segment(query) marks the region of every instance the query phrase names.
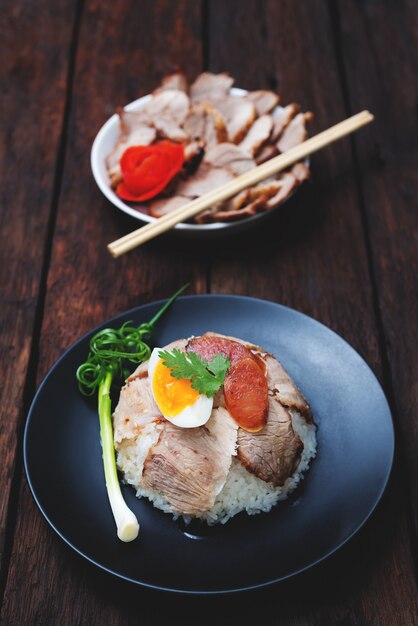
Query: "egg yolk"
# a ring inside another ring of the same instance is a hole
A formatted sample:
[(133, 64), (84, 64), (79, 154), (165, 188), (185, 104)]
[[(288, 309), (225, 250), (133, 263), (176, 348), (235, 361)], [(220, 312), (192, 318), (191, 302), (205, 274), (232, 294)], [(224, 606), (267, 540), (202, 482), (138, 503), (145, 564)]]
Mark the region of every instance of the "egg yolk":
[(152, 381), (152, 385), (155, 399), (163, 415), (169, 417), (174, 417), (180, 413), (183, 409), (195, 403), (199, 396), (198, 392), (192, 388), (190, 380), (184, 379), (177, 379), (171, 376), (171, 371), (160, 359), (155, 368)]

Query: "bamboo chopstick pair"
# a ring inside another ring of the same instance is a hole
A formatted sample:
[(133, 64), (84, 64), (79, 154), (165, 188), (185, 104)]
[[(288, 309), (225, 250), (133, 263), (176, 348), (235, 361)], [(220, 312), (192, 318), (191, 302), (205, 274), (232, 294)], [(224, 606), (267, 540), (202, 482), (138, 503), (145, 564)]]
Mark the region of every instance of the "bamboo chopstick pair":
[(125, 253), (172, 228), (177, 224), (193, 217), (210, 207), (235, 195), (244, 189), (257, 183), (273, 175), (343, 137), (352, 133), (369, 123), (373, 121), (374, 117), (370, 112), (365, 110), (351, 117), (308, 139), (302, 143), (239, 176), (233, 180), (225, 184), (158, 219), (154, 222), (140, 228), (109, 244), (108, 249), (115, 258)]

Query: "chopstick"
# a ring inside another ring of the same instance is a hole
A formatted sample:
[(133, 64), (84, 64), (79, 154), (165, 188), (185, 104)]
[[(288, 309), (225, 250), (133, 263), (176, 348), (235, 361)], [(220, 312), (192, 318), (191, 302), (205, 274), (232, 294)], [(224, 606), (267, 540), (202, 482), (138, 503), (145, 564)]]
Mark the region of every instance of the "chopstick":
[(225, 184), (156, 220), (155, 222), (146, 225), (109, 244), (108, 249), (115, 258), (125, 253), (172, 228), (177, 224), (193, 217), (217, 203), (225, 200), (245, 189), (273, 175), (343, 137), (352, 133), (373, 121), (374, 117), (369, 111), (365, 110), (349, 118), (306, 140), (302, 143), (239, 176)]

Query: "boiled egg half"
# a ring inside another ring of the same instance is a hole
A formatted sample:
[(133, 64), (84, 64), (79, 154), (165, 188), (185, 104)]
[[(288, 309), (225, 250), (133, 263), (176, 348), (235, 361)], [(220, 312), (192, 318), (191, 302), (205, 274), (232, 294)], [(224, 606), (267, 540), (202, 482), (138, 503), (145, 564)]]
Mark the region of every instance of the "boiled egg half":
[(159, 352), (162, 348), (155, 348), (152, 352), (149, 362), (148, 373), (150, 379), (152, 392), (155, 401), (163, 416), (174, 425), (184, 428), (192, 428), (204, 425), (208, 420), (211, 414), (213, 406), (213, 399), (201, 394), (192, 388), (190, 380), (184, 379), (178, 379), (171, 376), (171, 370), (165, 366), (159, 356)]

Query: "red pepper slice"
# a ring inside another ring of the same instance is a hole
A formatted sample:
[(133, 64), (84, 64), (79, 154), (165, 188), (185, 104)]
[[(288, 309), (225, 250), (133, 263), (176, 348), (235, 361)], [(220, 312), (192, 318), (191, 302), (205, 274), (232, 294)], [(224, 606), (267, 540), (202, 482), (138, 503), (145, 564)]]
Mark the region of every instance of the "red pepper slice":
[(126, 149), (120, 160), (123, 180), (118, 186), (116, 191), (120, 198), (130, 201), (137, 202), (148, 200), (159, 194), (179, 171), (184, 163), (184, 149), (182, 144), (178, 144), (168, 141), (163, 141), (149, 146), (134, 146)]

